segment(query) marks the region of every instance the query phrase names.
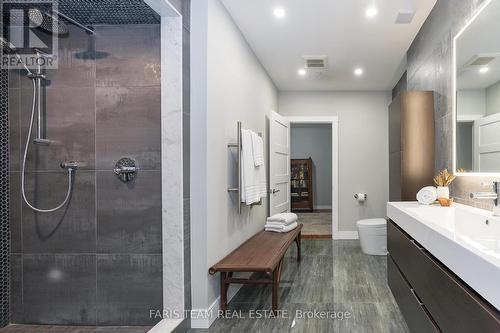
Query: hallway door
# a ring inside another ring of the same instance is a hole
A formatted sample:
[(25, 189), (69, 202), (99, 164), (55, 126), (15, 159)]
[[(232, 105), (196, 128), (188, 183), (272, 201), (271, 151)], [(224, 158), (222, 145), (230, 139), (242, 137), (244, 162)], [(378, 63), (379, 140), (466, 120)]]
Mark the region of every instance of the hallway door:
[(499, 166), (498, 162), (500, 154), (500, 143), (498, 139), (498, 134), (500, 130), (500, 113), (486, 116), (478, 120), (474, 121), (474, 159), (474, 171), (486, 173), (496, 172), (498, 170)]
[(279, 213), (290, 211), (290, 122), (284, 117), (273, 111), (272, 110), (270, 118), (270, 129), (269, 152), (270, 156), (269, 160), (270, 188), (270, 214), (273, 215)]

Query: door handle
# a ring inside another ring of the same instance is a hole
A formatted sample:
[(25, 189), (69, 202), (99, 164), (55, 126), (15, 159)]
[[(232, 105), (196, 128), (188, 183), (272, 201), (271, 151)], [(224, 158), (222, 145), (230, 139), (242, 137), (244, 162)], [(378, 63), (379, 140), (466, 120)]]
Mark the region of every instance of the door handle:
[(279, 189), (277, 190), (278, 189), (273, 189), (272, 192), (272, 194), (275, 194), (281, 191)]

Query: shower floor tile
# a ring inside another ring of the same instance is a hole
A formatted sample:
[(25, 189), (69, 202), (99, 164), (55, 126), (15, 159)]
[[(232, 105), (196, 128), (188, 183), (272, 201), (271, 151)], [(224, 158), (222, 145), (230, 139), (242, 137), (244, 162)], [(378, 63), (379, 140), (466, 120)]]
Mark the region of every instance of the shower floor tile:
[(0, 329), (0, 333), (145, 333), (149, 331), (151, 327), (124, 326), (116, 327), (109, 326), (109, 327), (81, 326), (70, 326), (48, 325), (26, 325), (14, 324), (6, 327), (2, 329)]

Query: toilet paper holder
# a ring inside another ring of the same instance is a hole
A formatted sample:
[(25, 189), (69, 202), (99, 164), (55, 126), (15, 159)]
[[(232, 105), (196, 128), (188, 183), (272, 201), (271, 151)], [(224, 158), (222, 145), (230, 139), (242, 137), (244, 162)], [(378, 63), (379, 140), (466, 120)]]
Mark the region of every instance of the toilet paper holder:
[(363, 201), (367, 200), (367, 194), (361, 193), (356, 193), (355, 195), (354, 193), (354, 198), (358, 200), (359, 201)]

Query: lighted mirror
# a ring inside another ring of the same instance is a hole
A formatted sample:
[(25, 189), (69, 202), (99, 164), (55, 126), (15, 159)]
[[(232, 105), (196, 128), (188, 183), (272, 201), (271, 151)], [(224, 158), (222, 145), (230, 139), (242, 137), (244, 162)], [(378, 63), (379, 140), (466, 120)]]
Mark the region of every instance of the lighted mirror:
[(455, 71), (454, 86), (456, 90), (455, 117), (455, 170), (460, 173), (500, 173), (500, 167), (500, 10), (500, 0), (493, 0), (487, 2), (461, 32), (454, 38), (454, 61)]

